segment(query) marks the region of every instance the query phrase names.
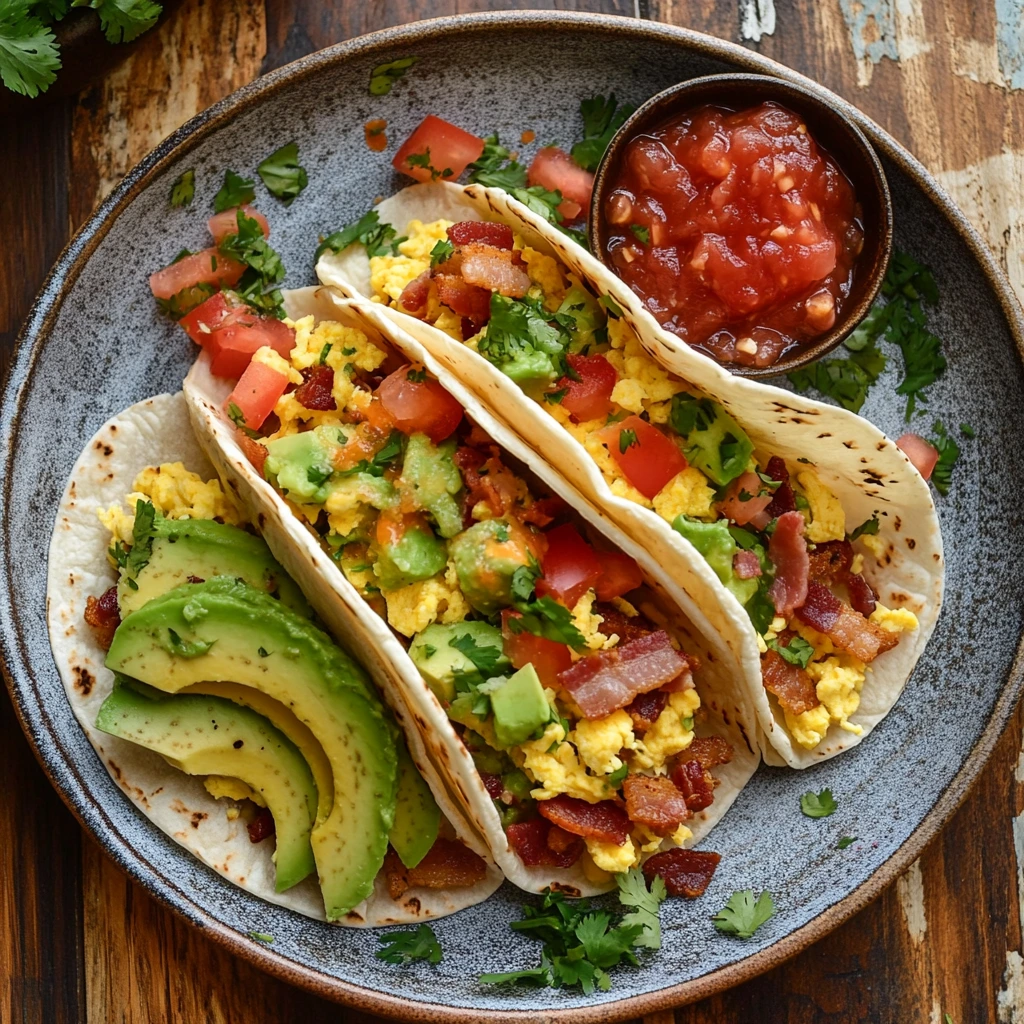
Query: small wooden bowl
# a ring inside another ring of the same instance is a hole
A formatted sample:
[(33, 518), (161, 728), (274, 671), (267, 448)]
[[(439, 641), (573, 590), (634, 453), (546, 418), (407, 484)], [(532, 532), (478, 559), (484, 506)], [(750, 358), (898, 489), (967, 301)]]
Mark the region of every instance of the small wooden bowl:
[(830, 154), (850, 180), (860, 206), (865, 245), (857, 259), (853, 285), (832, 328), (803, 349), (766, 367), (721, 364), (738, 375), (760, 378), (787, 373), (814, 362), (837, 347), (867, 315), (884, 279), (892, 248), (892, 210), (889, 189), (879, 159), (860, 129), (843, 113), (806, 88), (770, 76), (750, 74), (726, 74), (691, 79), (658, 93), (638, 108), (615, 134), (598, 168), (591, 203), (588, 230), (590, 246), (594, 254), (615, 273), (606, 251), (607, 229), (604, 214), (604, 199), (618, 177), (625, 148), (633, 138), (657, 128), (674, 117), (708, 104), (741, 110), (773, 100), (801, 115), (814, 139)]

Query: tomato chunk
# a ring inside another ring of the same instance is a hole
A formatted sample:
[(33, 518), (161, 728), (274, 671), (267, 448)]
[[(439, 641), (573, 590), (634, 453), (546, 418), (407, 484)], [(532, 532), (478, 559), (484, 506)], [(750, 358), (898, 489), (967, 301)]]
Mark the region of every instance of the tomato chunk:
[(617, 380), (617, 372), (603, 355), (583, 356), (570, 354), (565, 358), (578, 380), (566, 375), (556, 383), (556, 390), (567, 389), (561, 403), (576, 423), (605, 417), (612, 411), (611, 396)]
[(216, 377), (239, 378), (248, 365), (253, 354), (260, 348), (266, 346), (273, 348), (281, 357), (288, 358), (295, 344), (295, 331), (278, 320), (261, 317), (253, 312), (228, 317), (220, 327), (212, 332), (207, 346), (211, 356), (211, 371)]
[(254, 430), (262, 425), (287, 387), (289, 377), (259, 362), (250, 361), (225, 404), (225, 408), (230, 409), (231, 405), (237, 406), (244, 418), (245, 425)]
[(183, 258), (165, 268), (150, 275), (149, 281), (152, 293), (158, 299), (168, 299), (184, 289), (199, 284), (209, 284), (218, 287), (229, 287), (237, 283), (246, 269), (245, 265), (220, 253), (218, 249), (211, 247)]
[(933, 470), (939, 459), (939, 452), (934, 446), (921, 436), (913, 433), (908, 433), (901, 436), (895, 443), (906, 455), (925, 481), (930, 480)]
[(601, 575), (594, 585), (598, 600), (606, 602), (626, 594), (643, 584), (643, 575), (637, 562), (626, 553), (614, 551), (602, 551), (599, 556)]
[(237, 213), (240, 208), (247, 217), (257, 220), (265, 238), (269, 238), (270, 228), (267, 219), (250, 205), (246, 204), (240, 207), (233, 207), (210, 217), (206, 223), (214, 241), (218, 246), (227, 236), (238, 233)]
[(450, 436), (461, 422), (464, 411), (461, 405), (435, 380), (419, 380), (413, 379), (424, 371), (416, 371), (409, 363), (387, 377), (378, 387), (377, 393), (385, 410), (393, 421), (395, 428), (405, 434), (425, 433), (436, 445)]
[(538, 597), (549, 595), (571, 610), (582, 596), (593, 587), (602, 574), (602, 567), (594, 550), (571, 524), (564, 524), (545, 533), (548, 546), (541, 563), (542, 577), (537, 581), (536, 592)]
[(574, 220), (584, 211), (589, 210), (595, 175), (578, 166), (567, 153), (556, 147), (545, 147), (539, 151), (532, 161), (528, 171), (528, 184), (541, 186), (550, 191), (560, 191), (563, 200), (557, 211), (564, 222)]
[(672, 478), (687, 468), (688, 463), (676, 444), (659, 429), (634, 414), (619, 422), (604, 428), (598, 435), (630, 483), (647, 498), (652, 499)]
[[(392, 162), (395, 169), (421, 182), (457, 178), (470, 163), (478, 159), (483, 154), (484, 140), (434, 115), (428, 115), (413, 132), (397, 152)], [(409, 163), (409, 157), (419, 158), (413, 163)]]
[(515, 668), (520, 668), (527, 664), (532, 664), (542, 684), (552, 688), (559, 687), (558, 674), (573, 665), (570, 650), (567, 646), (527, 632), (513, 633), (509, 625), (510, 619), (518, 617), (520, 613), (505, 609), (502, 614), (503, 649)]
[(253, 312), (230, 292), (220, 291), (211, 296), (180, 319), (179, 324), (194, 342), (205, 348), (209, 342), (214, 330), (227, 325), (231, 320), (247, 316)]

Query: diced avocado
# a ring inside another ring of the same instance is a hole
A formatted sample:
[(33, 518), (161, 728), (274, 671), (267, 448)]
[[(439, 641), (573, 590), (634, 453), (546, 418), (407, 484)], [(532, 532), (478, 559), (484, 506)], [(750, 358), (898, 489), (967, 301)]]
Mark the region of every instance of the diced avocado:
[(496, 738), (500, 746), (507, 748), (523, 743), (551, 719), (551, 708), (533, 664), (527, 664), (490, 693)]
[(502, 775), (502, 786), (518, 801), (527, 800), (534, 785), (520, 769), (515, 769)]
[(264, 466), (264, 476), (283, 493), (296, 502), (322, 504), (328, 492), (325, 486), (333, 471), (332, 453), (341, 445), (337, 428), (318, 427), (313, 430), (286, 436), (265, 442), (268, 453)]
[(503, 651), (503, 643), (500, 628), (479, 620), (451, 624), (432, 624), (414, 637), (409, 649), (410, 656), (424, 678), (440, 701), (448, 703), (454, 699), (456, 691), (455, 682), (460, 675), (471, 675), (478, 671), (475, 663), (451, 642), (466, 643), (460, 639), (468, 636), (488, 661), (493, 660), (493, 670), (489, 675), (503, 675), (511, 666)]
[(753, 449), (753, 443), (734, 419), (717, 402), (680, 392), (673, 399), (670, 421), (677, 433), (686, 439), (685, 454), (689, 462), (703, 472), (718, 486), (724, 486), (741, 475), (747, 468)]
[(324, 503), (331, 497), (337, 498), (347, 494), (356, 500), (379, 510), (392, 508), (396, 504), (397, 498), (393, 484), (387, 479), (364, 472), (358, 472), (330, 480), (324, 487)]
[(406, 868), (414, 868), (429, 851), (437, 838), (440, 823), (441, 813), (429, 787), (417, 769), (403, 741), (399, 740), (396, 744), (398, 755), (398, 788), (394, 822), (389, 834), (389, 842)]
[(334, 783), (334, 801), (328, 818), (313, 829), (312, 842), (328, 919), (337, 920), (369, 895), (387, 849), (387, 837), (394, 820), (397, 770), (393, 726), (363, 670), (323, 632), (275, 600), (243, 583), (222, 577), (174, 589), (125, 618), (115, 634), (106, 662), (107, 666), (170, 693), (189, 687), (200, 692), (205, 682), (234, 682), (252, 687), (288, 706), (317, 738), (330, 762)]
[(557, 311), (558, 315), (572, 319), (574, 326), (569, 329), (572, 336), (571, 350), (578, 352), (595, 342), (595, 332), (606, 325), (606, 317), (596, 298), (580, 285), (574, 283), (568, 290)]
[[(285, 604), (302, 615), (309, 616), (311, 611), (299, 588), (276, 560), (263, 540), (236, 527), (211, 520), (192, 519), (170, 520), (156, 513), (151, 529), (132, 544), (136, 555), (122, 570), (118, 586), (118, 604), (123, 617), (137, 610), (150, 600), (184, 583), (191, 577), (205, 580), (217, 576), (240, 578), (256, 588), (275, 595)], [(138, 545), (148, 546), (148, 560), (131, 575), (144, 553)]]
[(478, 694), (474, 692), (465, 692), (455, 697), (446, 710), (448, 717), (452, 720), (475, 732), (481, 732), (485, 727), (485, 721), (480, 716), (473, 712), (473, 708), (480, 699)]
[(729, 531), (727, 522), (722, 520), (707, 524), (680, 514), (673, 523), (673, 529), (690, 542), (705, 559), (723, 584), (742, 605), (746, 605), (758, 590), (758, 579), (741, 579), (734, 573), (733, 560), (739, 548)]
[(560, 376), (551, 355), (540, 350), (529, 348), (522, 348), (510, 359), (502, 363), (500, 368), (503, 373), (520, 386), (535, 384), (548, 385)]
[(435, 446), (426, 435), (417, 433), (410, 436), (407, 444), (402, 472), (402, 483), (410, 489), (418, 507), (428, 511), (434, 518), (440, 535), (448, 540), (463, 529), (462, 513), (455, 497), (463, 487), (461, 475), (453, 460), (457, 441), (453, 438)]
[(297, 748), (265, 719), (254, 712), (218, 697), (182, 695), (153, 700), (125, 685), (117, 685), (100, 707), (96, 722), (97, 729), (160, 753), (171, 765), (190, 775), (219, 775), (239, 779), (262, 797), (274, 818), (276, 837), (276, 891), (282, 892), (306, 878), (315, 868), (310, 836), (316, 814), (317, 792), (312, 773)]
[(524, 531), (518, 525), (512, 526), (505, 519), (492, 519), (477, 523), (450, 541), (449, 548), (463, 594), (473, 608), (485, 615), (491, 615), (512, 603), (512, 578), (516, 569), (530, 564), (530, 552), (523, 540)]
[(446, 545), (425, 525), (408, 529), (395, 543), (386, 543), (379, 546), (374, 569), (383, 590), (395, 590), (421, 580), (428, 579), (445, 569), (447, 562)]

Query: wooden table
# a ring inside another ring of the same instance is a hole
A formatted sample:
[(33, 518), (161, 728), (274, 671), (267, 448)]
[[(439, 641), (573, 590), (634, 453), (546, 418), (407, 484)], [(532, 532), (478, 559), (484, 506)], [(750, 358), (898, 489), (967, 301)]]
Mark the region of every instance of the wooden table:
[[(188, 928), (122, 875), (79, 827), (51, 789), (18, 728), (5, 692), (0, 703), (0, 1021), (30, 1024), (272, 1021), (278, 1024), (376, 1020), (306, 995), (249, 968)], [(807, 74), (851, 100), (912, 150), (951, 191), (997, 252), (1019, 294), (1024, 294), (1022, 189), (1024, 146), (1024, 14), (1019, 0), (637, 0), (580, 0), (577, 4), (534, 0), (515, 7), (567, 6), (665, 21), (738, 41)], [(1013, 852), (1024, 855), (1024, 754), (1021, 750), (1023, 716), (1020, 709), (968, 800), (941, 836), (880, 899), (844, 926), (774, 972), (673, 1015), (676, 1022), (944, 1024), (946, 1013), (957, 1024), (1024, 1022), (1024, 961), (1021, 956), (1024, 868)], [(5, 368), (21, 321), (60, 248), (128, 168), (188, 117), (259, 75), (313, 50), (371, 30), (437, 15), (491, 7), (481, 0), (183, 0), (119, 67), (79, 97), (34, 103), (27, 114), (0, 117), (0, 352)], [(672, 1013), (646, 1017), (647, 1024), (669, 1024)]]

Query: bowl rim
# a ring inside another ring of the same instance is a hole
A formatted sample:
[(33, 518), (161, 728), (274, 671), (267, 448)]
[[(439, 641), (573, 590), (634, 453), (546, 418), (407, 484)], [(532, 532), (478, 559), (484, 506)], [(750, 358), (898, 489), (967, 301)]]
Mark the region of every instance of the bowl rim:
[[(593, 254), (612, 274), (619, 275), (609, 261), (604, 244), (605, 222), (601, 212), (602, 198), (611, 184), (611, 173), (626, 144), (649, 127), (651, 121), (664, 121), (687, 106), (687, 96), (714, 87), (750, 86), (753, 93), (759, 87), (766, 92), (761, 102), (797, 98), (810, 106), (821, 119), (831, 121), (861, 153), (864, 167), (871, 175), (870, 203), (875, 207), (877, 198), (878, 238), (869, 255), (873, 263), (870, 275), (856, 302), (845, 306), (833, 327), (791, 356), (764, 367), (717, 362), (734, 375), (754, 379), (776, 377), (805, 367), (834, 351), (856, 328), (869, 312), (881, 288), (891, 258), (894, 233), (892, 202), (887, 180), (878, 155), (860, 127), (840, 108), (805, 86), (773, 75), (738, 72), (707, 75), (679, 82), (650, 97), (633, 112), (615, 132), (596, 170), (587, 227), (588, 240)], [(732, 105), (731, 97), (723, 96), (723, 102)], [(703, 96), (697, 103), (714, 102)], [(837, 157), (832, 158), (844, 169)], [(686, 345), (680, 338), (674, 341)]]
[[(0, 586), (0, 667), (19, 721), (45, 774), (71, 812), (134, 881), (226, 950), (278, 978), (324, 997), (393, 1019), (423, 1022), (480, 1022), (482, 1014), (494, 1022), (614, 1022), (694, 1002), (751, 979), (788, 960), (863, 909), (904, 872), (955, 813), (993, 751), (1024, 690), (1024, 638), (1019, 643), (988, 720), (957, 773), (908, 838), (871, 876), (811, 921), (761, 951), (691, 981), (587, 1007), (544, 1010), (493, 1010), (446, 1006), (383, 993), (304, 966), (225, 925), (130, 847), (125, 837), (115, 831), (101, 806), (90, 795), (75, 764), (69, 759), (46, 712), (23, 705), (24, 695), (37, 691), (28, 667), (28, 644), (13, 593)], [(797, 72), (733, 42), (688, 29), (616, 15), (554, 11), (490, 11), (429, 19), (368, 33), (317, 51), (259, 78), (187, 121), (130, 170), (66, 245), (47, 276), (18, 335), (0, 397), (0, 566), (14, 562), (8, 527), (11, 482), (7, 468), (16, 446), (24, 387), (68, 291), (123, 209), (170, 165), (235, 116), (291, 84), (312, 77), (323, 68), (414, 42), (459, 33), (488, 33), (500, 30), (603, 33), (661, 42), (799, 84), (842, 109), (895, 164), (918, 184), (962, 239), (996, 295), (1022, 361), (1024, 357), (1024, 311), (985, 241), (927, 169), (889, 134), (845, 100)]]

